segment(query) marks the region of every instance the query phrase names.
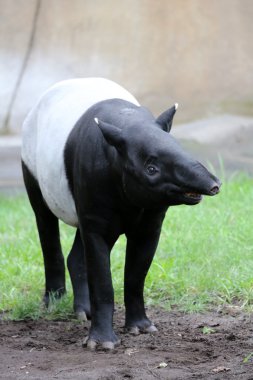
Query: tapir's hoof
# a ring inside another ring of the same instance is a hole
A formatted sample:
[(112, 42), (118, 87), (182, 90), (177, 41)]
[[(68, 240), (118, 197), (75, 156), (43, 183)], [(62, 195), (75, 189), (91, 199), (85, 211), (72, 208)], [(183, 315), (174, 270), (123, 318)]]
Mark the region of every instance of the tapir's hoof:
[(86, 337), (83, 342), (83, 347), (87, 347), (89, 350), (94, 351), (98, 348), (101, 348), (106, 351), (114, 350), (120, 343), (120, 339), (115, 342), (108, 341), (102, 342), (98, 342), (92, 339), (90, 339), (87, 337)]
[(143, 330), (144, 333), (153, 333), (158, 332), (158, 330), (155, 326), (155, 324), (154, 326), (153, 324), (149, 326), (144, 329)]
[(136, 326), (132, 327), (126, 329), (127, 331), (128, 332), (133, 335), (139, 335), (140, 333), (140, 331), (138, 327)]
[(152, 324), (149, 326), (144, 328), (140, 328), (137, 326), (135, 326), (127, 328), (127, 332), (128, 332), (133, 335), (139, 335), (141, 333), (154, 333), (158, 331), (156, 327)]
[(79, 321), (87, 321), (88, 319), (86, 314), (85, 311), (78, 311), (80, 312), (76, 312), (76, 316)]
[(95, 350), (97, 346), (97, 342), (94, 340), (89, 339), (88, 338), (87, 343), (86, 345), (89, 350), (93, 351)]

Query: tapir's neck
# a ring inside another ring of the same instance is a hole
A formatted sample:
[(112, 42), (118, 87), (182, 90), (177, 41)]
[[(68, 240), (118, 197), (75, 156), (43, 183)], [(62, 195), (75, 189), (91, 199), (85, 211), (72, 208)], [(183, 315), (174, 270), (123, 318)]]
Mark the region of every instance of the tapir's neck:
[(116, 199), (118, 196), (120, 200), (120, 208), (121, 208), (129, 213), (137, 213), (143, 209), (137, 205), (134, 201), (130, 199), (127, 192), (127, 188), (126, 179), (124, 174), (125, 172), (119, 152), (113, 147), (108, 144), (105, 144), (104, 149), (105, 157), (107, 161), (108, 165), (108, 170), (110, 170), (110, 175), (111, 179), (114, 183), (114, 188), (117, 193)]

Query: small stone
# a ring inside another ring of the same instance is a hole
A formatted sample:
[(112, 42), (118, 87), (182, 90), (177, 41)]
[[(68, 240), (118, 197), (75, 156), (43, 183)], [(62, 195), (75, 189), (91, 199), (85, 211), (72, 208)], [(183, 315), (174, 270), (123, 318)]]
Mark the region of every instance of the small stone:
[(156, 367), (159, 368), (165, 368), (169, 365), (165, 362), (162, 362)]

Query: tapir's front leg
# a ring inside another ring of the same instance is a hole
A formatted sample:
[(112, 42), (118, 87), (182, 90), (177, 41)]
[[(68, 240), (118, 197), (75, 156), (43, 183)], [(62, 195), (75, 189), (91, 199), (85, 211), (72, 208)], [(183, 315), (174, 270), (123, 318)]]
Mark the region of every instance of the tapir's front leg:
[(140, 332), (153, 332), (157, 330), (150, 320), (146, 317), (143, 294), (145, 278), (146, 276), (152, 261), (157, 247), (160, 235), (162, 223), (166, 212), (161, 212), (145, 211), (141, 221), (135, 231), (127, 235), (127, 247), (125, 269), (125, 280), (124, 295), (126, 311), (126, 317), (125, 326), (131, 332), (137, 334)]
[(82, 235), (85, 247), (87, 263), (88, 278), (91, 306), (91, 326), (88, 339), (87, 337), (87, 347), (91, 349), (96, 349), (97, 344), (101, 344), (102, 347), (106, 349), (112, 349), (120, 342), (113, 330), (114, 295), (110, 267), (110, 252), (116, 239), (106, 239), (99, 233), (82, 231)]

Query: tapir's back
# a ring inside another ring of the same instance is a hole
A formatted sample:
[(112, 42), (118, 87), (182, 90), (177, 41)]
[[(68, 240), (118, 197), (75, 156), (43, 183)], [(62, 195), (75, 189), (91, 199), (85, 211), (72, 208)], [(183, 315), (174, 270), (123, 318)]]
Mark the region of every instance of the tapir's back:
[(120, 86), (113, 82), (102, 78), (81, 78), (61, 82), (52, 87), (45, 93), (37, 104), (28, 115), (24, 122), (23, 129), (22, 160), (38, 182), (44, 198), (51, 211), (59, 218), (69, 224), (73, 225), (77, 225), (77, 218), (74, 203), (68, 185), (65, 173), (64, 159), (63, 155), (66, 142), (69, 134), (80, 117), (93, 105), (103, 100), (117, 98), (123, 99), (138, 105), (137, 101), (130, 93)]

